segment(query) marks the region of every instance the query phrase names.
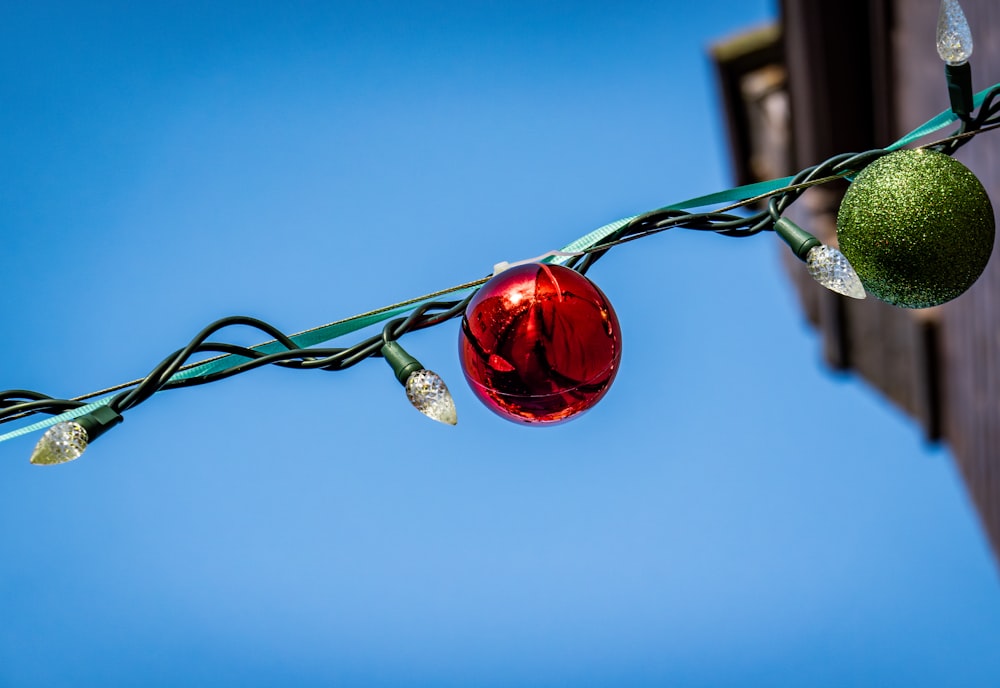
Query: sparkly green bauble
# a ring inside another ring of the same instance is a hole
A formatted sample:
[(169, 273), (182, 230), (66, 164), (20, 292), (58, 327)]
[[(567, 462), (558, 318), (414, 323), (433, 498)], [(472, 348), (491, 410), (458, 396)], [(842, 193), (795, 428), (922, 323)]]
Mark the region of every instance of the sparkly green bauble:
[(991, 254), (995, 235), (995, 221), (990, 200), (982, 184), (970, 170), (949, 156), (934, 151), (920, 149), (896, 151), (877, 160), (859, 172), (845, 195), (838, 214), (838, 239), (841, 250), (853, 266), (868, 292), (880, 299), (894, 305), (911, 308), (923, 308), (942, 304), (964, 293), (983, 272)]

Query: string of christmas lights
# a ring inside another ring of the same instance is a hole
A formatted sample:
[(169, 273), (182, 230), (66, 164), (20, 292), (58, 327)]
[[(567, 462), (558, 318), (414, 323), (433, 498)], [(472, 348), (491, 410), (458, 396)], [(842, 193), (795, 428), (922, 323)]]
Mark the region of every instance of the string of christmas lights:
[[(610, 223), (563, 248), (531, 260), (497, 264), (488, 277), (292, 335), (258, 319), (240, 316), (223, 318), (207, 326), (184, 347), (168, 355), (145, 377), (72, 399), (60, 399), (29, 390), (0, 391), (0, 424), (41, 414), (51, 417), (0, 436), (0, 441), (46, 429), (30, 458), (33, 464), (59, 464), (78, 458), (92, 441), (122, 421), (124, 414), (160, 392), (215, 382), (267, 365), (304, 370), (342, 371), (370, 358), (384, 358), (415, 408), (434, 420), (453, 425), (458, 421), (454, 402), (443, 380), (406, 352), (398, 340), (408, 333), (461, 317), (459, 352), (464, 374), (475, 395), (496, 414), (516, 422), (541, 425), (565, 421), (591, 408), (608, 392), (621, 360), (621, 328), (609, 299), (585, 274), (610, 248), (671, 229), (686, 228), (742, 239), (771, 230), (783, 240), (822, 286), (849, 297), (863, 299), (867, 293), (899, 307), (924, 308), (947, 302), (965, 292), (985, 270), (995, 239), (995, 220), (989, 196), (975, 175), (951, 156), (976, 135), (1000, 126), (1000, 83), (974, 96), (967, 62), (972, 51), (971, 33), (956, 0), (943, 0), (937, 35), (937, 49), (945, 65), (951, 108), (888, 148), (838, 155), (785, 179), (733, 189)], [(851, 180), (837, 217), (838, 248), (827, 246), (783, 215), (807, 188), (841, 179)], [(233, 326), (250, 327), (274, 339), (250, 348), (209, 338)], [(381, 331), (347, 347), (316, 346), (377, 324), (384, 323)], [(956, 121), (959, 127), (950, 137), (915, 148), (903, 147)], [(743, 216), (732, 211), (762, 203), (764, 208)], [(690, 210), (729, 202), (716, 210), (700, 212)]]

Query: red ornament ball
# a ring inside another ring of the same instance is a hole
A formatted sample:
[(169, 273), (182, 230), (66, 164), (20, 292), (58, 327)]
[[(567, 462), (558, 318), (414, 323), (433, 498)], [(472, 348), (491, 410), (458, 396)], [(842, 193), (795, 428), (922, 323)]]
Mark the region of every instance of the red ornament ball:
[(614, 310), (602, 291), (579, 272), (563, 266), (533, 263), (507, 268), (483, 285), (467, 307), (462, 323), (460, 339), (460, 357), (465, 376), (473, 391), (487, 407), (508, 420), (531, 424), (552, 424), (570, 419), (595, 405), (607, 392), (617, 372), (621, 356), (620, 327)]

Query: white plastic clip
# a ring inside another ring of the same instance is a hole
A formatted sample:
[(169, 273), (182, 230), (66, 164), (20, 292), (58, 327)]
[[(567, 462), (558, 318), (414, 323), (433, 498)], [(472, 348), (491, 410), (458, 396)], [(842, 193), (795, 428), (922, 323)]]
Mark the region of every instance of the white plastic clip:
[(536, 257), (514, 262), (500, 262), (494, 265), (493, 272), (494, 276), (507, 269), (521, 265), (527, 264), (544, 262), (546, 259), (554, 257), (566, 257), (566, 258), (584, 255), (585, 252), (567, 252), (555, 250), (551, 250)]

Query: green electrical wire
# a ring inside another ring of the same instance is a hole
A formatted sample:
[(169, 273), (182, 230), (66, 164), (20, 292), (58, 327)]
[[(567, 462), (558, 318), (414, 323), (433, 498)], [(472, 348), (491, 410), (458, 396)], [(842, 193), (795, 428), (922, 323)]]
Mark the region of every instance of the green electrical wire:
[[(634, 215), (611, 222), (564, 246), (561, 251), (578, 257), (552, 257), (551, 262), (574, 263), (582, 253), (588, 256), (578, 269), (584, 271), (611, 246), (677, 226), (704, 229), (734, 236), (749, 236), (773, 225), (776, 205), (772, 197), (771, 209), (747, 218), (725, 215), (725, 211), (783, 193), (784, 205), (794, 200), (803, 188), (847, 175), (843, 172), (815, 179), (805, 174), (746, 185), (676, 203), (642, 215)], [(138, 403), (157, 391), (217, 379), (230, 372), (273, 362), (285, 362), (318, 352), (305, 350), (405, 314), (412, 314), (429, 305), (440, 295), (470, 294), (489, 278), (479, 280), (361, 314), (289, 336), (286, 341), (274, 340), (244, 349), (244, 353), (227, 353), (188, 365), (176, 367), (176, 371), (156, 389), (139, 399)], [(75, 403), (79, 406), (0, 436), (2, 442), (50, 427), (60, 422), (74, 419), (125, 398), (148, 381), (148, 377), (70, 400), (51, 400), (52, 409)], [(950, 109), (926, 122), (884, 149), (882, 153), (897, 150), (955, 123), (959, 119)], [(981, 113), (971, 123), (976, 130), (990, 123), (998, 108), (991, 103), (1000, 91), (998, 84), (975, 94), (974, 103)], [(46, 395), (25, 393), (31, 401), (3, 408), (2, 423), (37, 412), (34, 407), (45, 405)], [(967, 121), (962, 122), (949, 153), (978, 131), (966, 131)], [(713, 213), (689, 214), (682, 211), (724, 204), (728, 206)], [(813, 175), (847, 154), (810, 169)], [(459, 314), (457, 310), (446, 317), (430, 316), (432, 324)], [(649, 228), (643, 228), (642, 223), (654, 218), (658, 221)], [(85, 404), (81, 402), (106, 393), (104, 397)], [(118, 394), (111, 393), (133, 387), (133, 392)], [(637, 230), (631, 235), (625, 234), (632, 228)]]

